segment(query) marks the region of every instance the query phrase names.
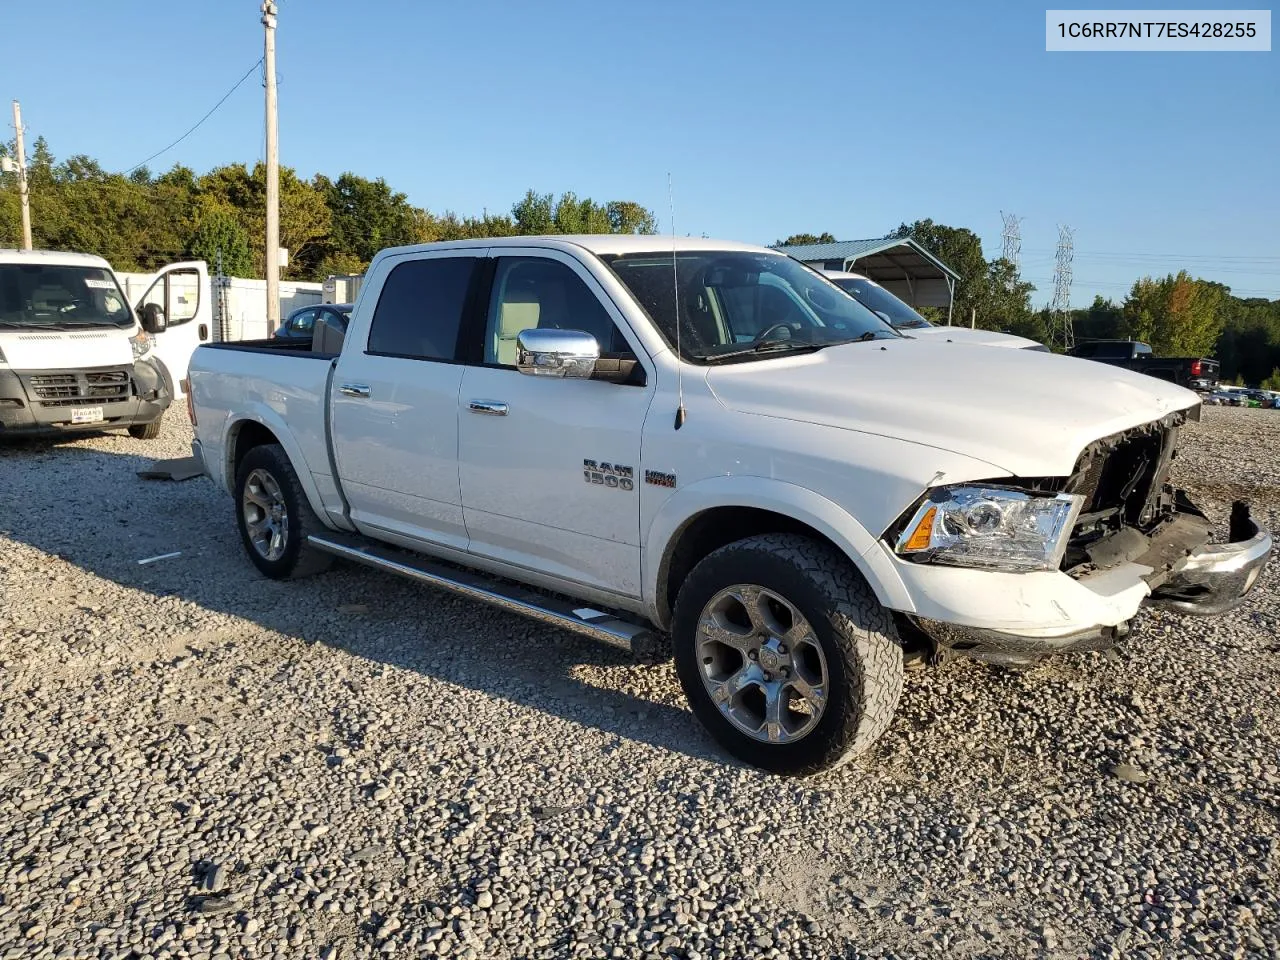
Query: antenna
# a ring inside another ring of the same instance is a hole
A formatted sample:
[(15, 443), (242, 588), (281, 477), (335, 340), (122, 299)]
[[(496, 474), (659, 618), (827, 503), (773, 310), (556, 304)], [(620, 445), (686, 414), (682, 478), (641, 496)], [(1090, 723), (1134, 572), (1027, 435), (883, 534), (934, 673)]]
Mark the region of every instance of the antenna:
[(682, 376), (683, 368), (683, 358), (680, 346), (680, 327), (678, 273), (677, 240), (675, 225), (673, 192), (671, 172), (668, 172), (668, 188), (672, 243), (673, 291), (675, 314), (675, 332), (677, 363), (677, 382), (678, 404), (674, 422), (674, 429), (678, 430), (684, 425), (686, 418), (686, 411), (683, 401)]

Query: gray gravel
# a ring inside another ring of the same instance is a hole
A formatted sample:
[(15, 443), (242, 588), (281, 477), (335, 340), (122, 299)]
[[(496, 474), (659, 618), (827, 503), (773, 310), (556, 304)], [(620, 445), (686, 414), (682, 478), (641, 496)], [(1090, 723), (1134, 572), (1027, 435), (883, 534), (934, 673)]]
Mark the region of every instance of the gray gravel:
[[(1280, 588), (1274, 565), (1247, 608), (1211, 621), (1145, 613), (1122, 651), (1064, 658), (1019, 674), (967, 662), (910, 674), (899, 715), (874, 752), (833, 774), (797, 782), (738, 767), (714, 747), (686, 711), (671, 667), (641, 667), (584, 639), (353, 567), (295, 584), (264, 581), (241, 554), (229, 503), (203, 478), (180, 484), (138, 481), (133, 472), (154, 457), (184, 455), (191, 434), (176, 414), (159, 442), (107, 436), (0, 450), (0, 960), (22, 957), (689, 957), (1260, 957), (1280, 954), (1277, 841), (1280, 812)], [(1209, 409), (1184, 444), (1180, 478), (1221, 518), (1232, 496), (1249, 495), (1273, 529), (1280, 528), (1280, 411)], [(136, 561), (176, 550), (181, 556), (141, 567)]]

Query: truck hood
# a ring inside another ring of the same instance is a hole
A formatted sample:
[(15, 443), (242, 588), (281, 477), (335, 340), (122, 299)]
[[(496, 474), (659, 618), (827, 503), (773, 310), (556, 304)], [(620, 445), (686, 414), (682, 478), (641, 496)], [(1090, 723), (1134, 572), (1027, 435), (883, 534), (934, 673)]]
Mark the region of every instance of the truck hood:
[(707, 371), (707, 385), (724, 406), (743, 413), (814, 423), (936, 447), (990, 463), (1004, 473), (1025, 477), (1069, 475), (1084, 447), (1095, 440), (1197, 405), (1198, 397), (1189, 390), (1143, 375), (1101, 363), (1027, 350), (1004, 350), (958, 343), (897, 339), (845, 344), (809, 354), (714, 367)]
[(924, 340), (1021, 349), (1041, 346), (1038, 342), (1024, 337), (987, 330), (950, 326), (933, 326), (906, 329), (901, 332), (906, 336)]
[(133, 361), (129, 338), (133, 331), (126, 328), (96, 328), (76, 331), (54, 330), (0, 330), (0, 352), (10, 368), (22, 370), (52, 370), (127, 365)]

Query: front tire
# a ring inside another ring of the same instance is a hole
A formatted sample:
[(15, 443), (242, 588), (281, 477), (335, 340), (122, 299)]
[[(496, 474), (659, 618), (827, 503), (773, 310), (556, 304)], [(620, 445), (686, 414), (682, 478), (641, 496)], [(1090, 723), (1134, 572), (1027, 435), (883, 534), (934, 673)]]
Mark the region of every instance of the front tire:
[(162, 431), (162, 425), (163, 415), (148, 423), (131, 425), (127, 429), (128, 434), (135, 439), (144, 440), (153, 440), (158, 438)]
[(306, 537), (322, 528), (309, 504), (297, 475), (282, 447), (276, 443), (253, 447), (245, 455), (238, 468), (235, 490), (238, 526), (244, 547), (254, 565), (267, 577), (280, 580), (298, 578), (320, 572), (332, 565), (332, 557), (309, 545)]
[(903, 657), (892, 619), (851, 562), (832, 548), (798, 534), (772, 534), (742, 540), (716, 550), (696, 565), (679, 592), (673, 617), (673, 641), (677, 673), (695, 716), (731, 754), (752, 765), (778, 773), (801, 775), (834, 768), (868, 749), (890, 724), (903, 684)]

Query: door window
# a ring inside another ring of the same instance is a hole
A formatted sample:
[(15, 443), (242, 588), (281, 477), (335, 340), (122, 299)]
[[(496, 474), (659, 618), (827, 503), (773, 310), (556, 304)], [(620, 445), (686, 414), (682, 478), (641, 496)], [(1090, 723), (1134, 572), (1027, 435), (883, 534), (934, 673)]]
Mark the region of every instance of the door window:
[(302, 336), (309, 336), (312, 332), (316, 316), (316, 310), (312, 308), (303, 310), (293, 315), (288, 322), (288, 330), (291, 335)]
[(200, 286), (198, 270), (169, 270), (158, 278), (147, 291), (139, 303), (139, 307), (154, 303), (164, 311), (168, 326), (173, 326), (188, 322), (195, 318), (199, 308)]
[(372, 354), (434, 360), (451, 360), (455, 358), (459, 331), (469, 288), (476, 262), (475, 257), (440, 257), (405, 261), (393, 268), (383, 285), (373, 317), (366, 352)]
[(491, 365), (514, 366), (516, 362), (517, 336), (525, 329), (560, 329), (584, 331), (595, 337), (600, 347), (602, 357), (625, 355), (632, 356), (632, 351), (597, 296), (569, 266), (558, 261), (543, 258), (506, 257), (498, 259), (486, 328), (484, 362)]

